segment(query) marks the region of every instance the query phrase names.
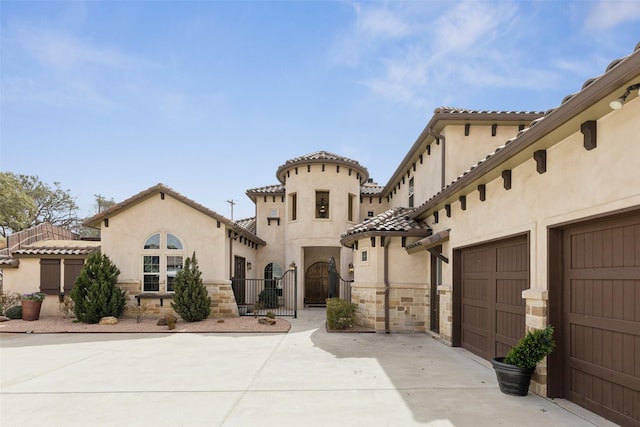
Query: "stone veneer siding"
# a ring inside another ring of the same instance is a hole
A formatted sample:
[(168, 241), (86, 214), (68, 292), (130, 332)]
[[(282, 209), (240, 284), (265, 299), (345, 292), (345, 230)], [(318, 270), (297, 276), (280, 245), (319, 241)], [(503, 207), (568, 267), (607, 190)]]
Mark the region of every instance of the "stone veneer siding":
[[(530, 291), (526, 300), (526, 332), (535, 329), (542, 329), (546, 327), (548, 323), (548, 302), (545, 292), (538, 296), (532, 296)], [(543, 396), (547, 396), (547, 358), (544, 358), (537, 366), (532, 378), (530, 389), (533, 393)], [(530, 295), (534, 298), (529, 298)]]
[[(392, 332), (426, 332), (429, 326), (428, 317), (429, 298), (427, 289), (423, 287), (409, 287), (391, 286), (389, 297), (389, 327)], [(385, 320), (384, 299), (385, 289), (377, 286), (368, 286), (352, 285), (352, 302), (357, 305), (356, 316), (356, 324), (380, 331), (385, 331)]]
[[(215, 318), (238, 317), (239, 313), (230, 280), (224, 280), (217, 282), (208, 282), (204, 283), (211, 301), (211, 312), (209, 317)], [(144, 316), (161, 316), (169, 314), (177, 315), (171, 306), (172, 298), (163, 298), (162, 307), (160, 298), (144, 298), (140, 300), (140, 306), (144, 308)], [(124, 316), (136, 317), (137, 301), (135, 296), (141, 293), (141, 285), (139, 281), (117, 283), (119, 287), (127, 292), (127, 305), (125, 309)]]

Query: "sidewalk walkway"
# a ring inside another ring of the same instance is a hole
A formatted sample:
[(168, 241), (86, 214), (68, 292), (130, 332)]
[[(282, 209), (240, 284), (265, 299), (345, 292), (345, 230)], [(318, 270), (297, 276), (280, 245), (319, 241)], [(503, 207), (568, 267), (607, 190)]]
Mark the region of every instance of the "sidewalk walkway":
[(42, 334), (0, 335), (0, 425), (41, 426), (322, 426), (476, 426), (517, 425), (610, 426), (606, 421), (563, 400), (553, 402), (538, 396), (514, 397), (500, 393), (490, 364), (463, 350), (448, 347), (423, 334), (349, 334), (327, 333), (324, 328), (324, 309), (300, 311), (288, 334)]

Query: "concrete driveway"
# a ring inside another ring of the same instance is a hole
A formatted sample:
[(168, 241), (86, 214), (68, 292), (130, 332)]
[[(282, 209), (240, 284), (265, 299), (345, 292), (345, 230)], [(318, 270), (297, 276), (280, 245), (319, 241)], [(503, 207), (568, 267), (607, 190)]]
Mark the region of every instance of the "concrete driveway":
[(608, 422), (563, 400), (551, 401), (538, 396), (514, 397), (501, 394), (489, 363), (461, 349), (450, 348), (423, 334), (349, 334), (327, 333), (324, 329), (324, 309), (302, 311), (297, 319), (291, 319), (292, 329), (288, 334), (20, 334), (0, 334), (0, 426), (39, 426), (364, 426), (539, 426), (544, 425), (581, 426), (611, 426)]

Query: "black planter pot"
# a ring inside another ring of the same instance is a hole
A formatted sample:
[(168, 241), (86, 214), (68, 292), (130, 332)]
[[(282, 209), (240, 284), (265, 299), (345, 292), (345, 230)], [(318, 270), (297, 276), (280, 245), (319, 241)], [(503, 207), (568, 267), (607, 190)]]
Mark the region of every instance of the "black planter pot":
[(532, 375), (536, 368), (521, 368), (517, 366), (503, 363), (504, 357), (497, 357), (490, 360), (493, 366), (496, 374), (500, 390), (505, 394), (521, 396), (527, 395)]

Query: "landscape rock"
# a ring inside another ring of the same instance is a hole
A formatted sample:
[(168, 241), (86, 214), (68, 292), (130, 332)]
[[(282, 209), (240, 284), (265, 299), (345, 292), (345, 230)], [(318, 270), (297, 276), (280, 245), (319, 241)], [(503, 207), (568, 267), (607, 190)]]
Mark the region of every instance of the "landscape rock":
[(118, 323), (118, 319), (116, 317), (112, 316), (108, 316), (100, 319), (99, 324), (102, 325), (114, 325)]
[(265, 318), (262, 318), (258, 319), (259, 323), (267, 325), (275, 325), (276, 321), (275, 319)]
[(0, 322), (3, 322), (11, 320), (9, 317), (4, 316), (0, 316)]

